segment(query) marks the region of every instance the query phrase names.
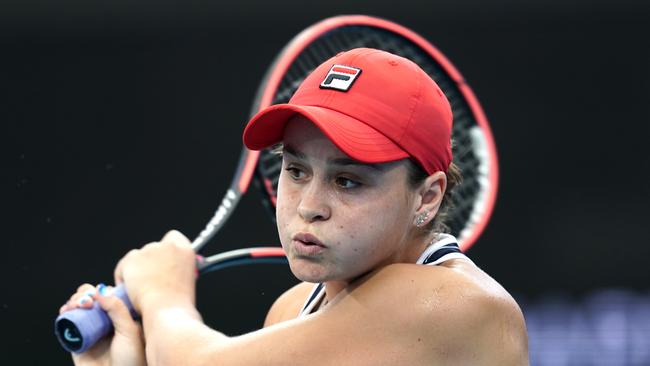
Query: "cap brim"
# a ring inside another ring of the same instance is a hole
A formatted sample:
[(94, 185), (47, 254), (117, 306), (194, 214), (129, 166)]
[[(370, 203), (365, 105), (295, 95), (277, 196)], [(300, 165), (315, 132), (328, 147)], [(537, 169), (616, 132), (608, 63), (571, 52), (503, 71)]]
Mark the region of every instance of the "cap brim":
[(288, 104), (277, 104), (264, 109), (252, 118), (245, 128), (243, 135), (244, 144), (251, 150), (260, 150), (282, 142), (285, 127), (290, 118), (296, 114), (300, 114), (311, 121), (341, 150), (347, 155), (356, 160), (369, 163), (376, 163), (393, 161), (406, 158), (410, 156), (391, 140), (365, 123), (347, 115), (328, 108), (313, 106), (303, 106)]

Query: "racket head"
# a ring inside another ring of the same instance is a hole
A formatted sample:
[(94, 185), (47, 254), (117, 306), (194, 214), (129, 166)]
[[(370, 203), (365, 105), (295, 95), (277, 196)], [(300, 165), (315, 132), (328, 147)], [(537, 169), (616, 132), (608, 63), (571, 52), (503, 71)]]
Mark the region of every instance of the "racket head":
[[(438, 84), (450, 102), (454, 119), (452, 134), (454, 163), (459, 166), (463, 174), (463, 183), (456, 187), (452, 207), (446, 221), (452, 234), (458, 238), (461, 250), (465, 251), (473, 245), (485, 228), (493, 211), (498, 188), (498, 160), (493, 136), (483, 109), (472, 91), (454, 65), (433, 45), (413, 31), (388, 20), (362, 15), (348, 15), (329, 18), (315, 24), (301, 32), (284, 47), (269, 68), (258, 90), (251, 109), (251, 117), (261, 110), (273, 104), (286, 103), (307, 75), (323, 62), (340, 52), (359, 47), (375, 48), (387, 51), (409, 59), (416, 63)], [(278, 179), (281, 169), (281, 158), (268, 149), (260, 151), (253, 179), (261, 190), (264, 202), (274, 221)]]

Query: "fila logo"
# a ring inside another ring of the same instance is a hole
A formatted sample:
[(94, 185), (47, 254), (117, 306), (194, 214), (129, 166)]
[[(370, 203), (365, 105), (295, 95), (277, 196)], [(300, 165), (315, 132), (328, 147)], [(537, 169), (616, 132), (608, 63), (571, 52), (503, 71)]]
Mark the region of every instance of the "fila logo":
[(325, 89), (333, 89), (341, 91), (348, 91), (353, 83), (362, 71), (361, 69), (343, 65), (336, 64), (331, 67), (327, 75), (320, 85), (320, 88)]

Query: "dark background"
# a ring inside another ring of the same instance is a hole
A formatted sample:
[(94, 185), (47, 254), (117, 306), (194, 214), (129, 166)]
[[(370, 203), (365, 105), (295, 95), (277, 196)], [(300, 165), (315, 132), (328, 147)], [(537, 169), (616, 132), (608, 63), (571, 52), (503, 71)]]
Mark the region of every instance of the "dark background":
[[(300, 30), (328, 16), (357, 13), (380, 16), (407, 26), (431, 41), (457, 66), (479, 98), (491, 123), (500, 158), (501, 186), (492, 221), (469, 255), (525, 304), (556, 293), (578, 299), (600, 289), (617, 288), (643, 294), (650, 290), (648, 222), (650, 198), (650, 44), (649, 7), (645, 1), (462, 1), (452, 2), (380, 1), (307, 3), (283, 1), (227, 3), (192, 0), (183, 2), (109, 1), (3, 2), (0, 6), (0, 121), (2, 141), (2, 225), (0, 321), (4, 330), (0, 345), (0, 364), (67, 364), (68, 356), (58, 347), (51, 327), (59, 307), (81, 282), (111, 282), (113, 265), (127, 250), (158, 239), (169, 229), (176, 228), (193, 238), (208, 220), (227, 189), (240, 152), (240, 136), (259, 80), (277, 52)], [(231, 269), (208, 275), (199, 281), (199, 306), (209, 324), (232, 335), (257, 328), (274, 298), (295, 281), (284, 267), (263, 266)], [(208, 251), (278, 244), (275, 229), (252, 189)]]

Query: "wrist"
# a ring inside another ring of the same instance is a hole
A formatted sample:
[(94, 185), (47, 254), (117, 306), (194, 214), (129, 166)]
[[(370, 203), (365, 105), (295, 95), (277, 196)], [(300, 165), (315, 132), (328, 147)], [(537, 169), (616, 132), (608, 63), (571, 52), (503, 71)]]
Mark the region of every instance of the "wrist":
[(151, 297), (147, 302), (142, 313), (142, 320), (145, 342), (145, 350), (149, 364), (188, 364), (192, 352), (185, 352), (194, 348), (189, 345), (198, 345), (203, 339), (197, 337), (197, 330), (204, 326), (200, 315), (194, 306), (190, 302)]
[(148, 314), (154, 314), (167, 309), (184, 309), (190, 312), (196, 312), (195, 303), (195, 298), (194, 294), (163, 293), (146, 293), (140, 300), (140, 312), (143, 317)]

